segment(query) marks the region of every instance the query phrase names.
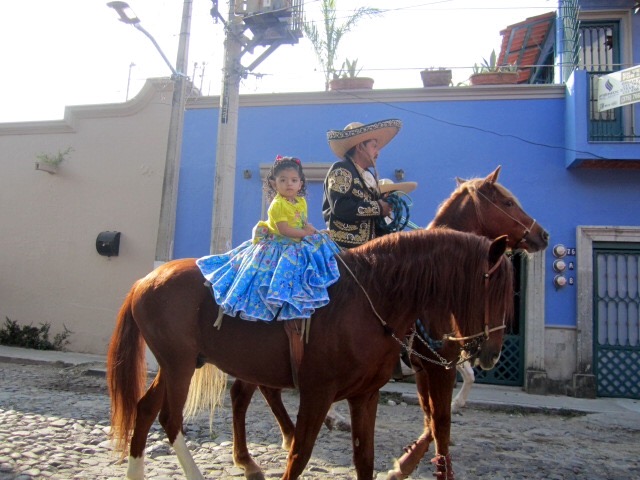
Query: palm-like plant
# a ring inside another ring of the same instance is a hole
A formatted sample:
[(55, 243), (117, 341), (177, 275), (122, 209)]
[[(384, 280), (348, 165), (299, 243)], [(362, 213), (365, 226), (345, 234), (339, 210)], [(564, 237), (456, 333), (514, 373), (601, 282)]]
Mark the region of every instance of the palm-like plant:
[(330, 81), (336, 72), (334, 64), (337, 56), (338, 47), (342, 38), (363, 18), (370, 17), (380, 14), (382, 10), (370, 7), (359, 7), (340, 24), (337, 23), (336, 8), (336, 0), (321, 0), (321, 4), (322, 24), (310, 21), (305, 21), (303, 25), (304, 33), (311, 42), (317, 57), (323, 69), (325, 76), (325, 89), (328, 90)]

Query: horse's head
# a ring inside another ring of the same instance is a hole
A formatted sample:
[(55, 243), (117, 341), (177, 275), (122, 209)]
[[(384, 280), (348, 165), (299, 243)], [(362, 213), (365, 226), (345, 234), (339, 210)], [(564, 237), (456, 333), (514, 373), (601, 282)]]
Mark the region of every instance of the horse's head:
[(457, 179), (458, 185), (451, 198), (444, 202), (430, 226), (446, 226), (457, 230), (473, 232), (491, 239), (503, 235), (508, 235), (508, 248), (515, 250), (524, 250), (531, 253), (543, 250), (548, 246), (549, 235), (541, 225), (524, 211), (519, 201), (510, 191), (497, 182), (501, 166), (486, 177), (467, 180)]
[[(481, 274), (482, 278), (470, 279), (483, 284), (478, 286), (475, 290), (482, 293), (476, 296), (478, 302), (471, 302), (454, 313), (452, 320), (456, 325), (455, 334), (445, 336), (446, 340), (461, 342), (462, 347), (461, 358), (465, 360), (475, 359), (475, 364), (486, 370), (493, 368), (500, 358), (505, 328), (513, 315), (513, 267), (511, 261), (504, 255), (507, 249), (507, 236), (502, 236), (491, 242), (488, 252), (486, 266)], [(456, 321), (460, 319), (465, 319), (464, 326)]]
[(488, 270), (485, 279), (485, 290), (486, 296), (485, 300), (484, 319), (485, 331), (483, 336), (485, 340), (480, 346), (480, 350), (475, 363), (485, 370), (493, 368), (500, 358), (506, 324), (512, 320), (513, 314), (514, 297), (513, 266), (510, 260), (504, 255), (507, 248), (507, 238), (503, 236), (493, 241), (489, 250)]

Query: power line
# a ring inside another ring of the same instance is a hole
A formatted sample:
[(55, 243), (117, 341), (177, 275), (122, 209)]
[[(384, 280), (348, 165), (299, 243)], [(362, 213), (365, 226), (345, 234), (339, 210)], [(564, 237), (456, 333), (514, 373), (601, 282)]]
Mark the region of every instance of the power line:
[(352, 92), (342, 91), (337, 92), (373, 103), (385, 105), (400, 111), (427, 118), (434, 121), (455, 127), (473, 130), (505, 138), (511, 138), (527, 144), (547, 148), (588, 155), (601, 160), (610, 160), (610, 159), (588, 151), (577, 150), (561, 146), (547, 144), (526, 139), (517, 135), (502, 133), (472, 125), (468, 125), (441, 119), (428, 114), (403, 107), (379, 100), (367, 99)]

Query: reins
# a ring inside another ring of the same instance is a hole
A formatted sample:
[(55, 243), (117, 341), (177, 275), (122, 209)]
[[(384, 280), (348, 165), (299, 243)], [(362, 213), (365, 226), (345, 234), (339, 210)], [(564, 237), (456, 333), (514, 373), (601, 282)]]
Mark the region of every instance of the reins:
[(482, 336), (486, 339), (489, 338), (490, 333), (501, 330), (506, 328), (504, 321), (502, 326), (491, 328), (489, 328), (489, 319), (490, 313), (488, 293), (489, 291), (489, 282), (491, 275), (495, 272), (502, 262), (505, 255), (501, 255), (499, 259), (484, 275), (485, 298), (484, 319), (484, 331), (473, 335), (462, 337), (457, 337), (445, 334), (443, 338), (444, 340), (457, 341), (466, 341)]

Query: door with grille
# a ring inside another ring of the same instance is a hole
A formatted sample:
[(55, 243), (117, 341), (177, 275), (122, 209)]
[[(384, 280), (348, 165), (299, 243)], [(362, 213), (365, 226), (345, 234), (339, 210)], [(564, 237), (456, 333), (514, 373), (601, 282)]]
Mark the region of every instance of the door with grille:
[(597, 395), (605, 397), (620, 397), (640, 399), (640, 328), (639, 324), (640, 296), (639, 289), (640, 243), (594, 243), (593, 253), (594, 287), (593, 309), (594, 315), (593, 337), (594, 347), (593, 355), (596, 380)]
[(524, 255), (515, 254), (510, 257), (515, 269), (514, 301), (514, 319), (505, 332), (503, 347), (500, 360), (492, 370), (484, 371), (478, 367), (474, 368), (477, 383), (494, 384), (513, 386), (522, 386), (524, 381), (524, 342), (525, 300), (524, 296), (526, 272), (526, 259)]

